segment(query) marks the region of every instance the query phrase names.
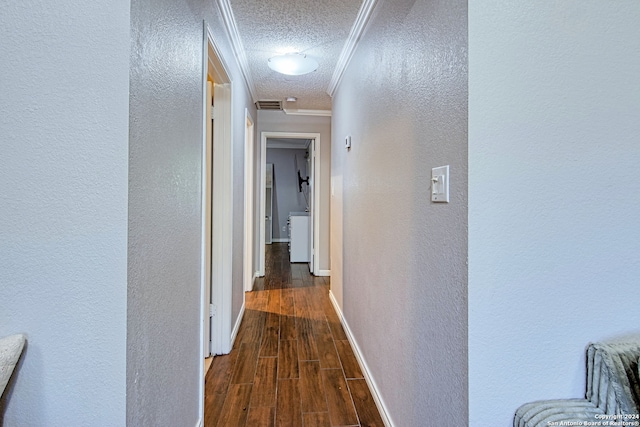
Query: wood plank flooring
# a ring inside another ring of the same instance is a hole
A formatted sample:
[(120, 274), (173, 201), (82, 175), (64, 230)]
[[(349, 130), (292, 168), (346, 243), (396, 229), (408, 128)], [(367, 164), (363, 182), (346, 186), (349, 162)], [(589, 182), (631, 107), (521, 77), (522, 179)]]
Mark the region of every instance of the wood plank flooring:
[(343, 426), (382, 427), (383, 423), (347, 338), (329, 298), (329, 278), (310, 276), (307, 264), (289, 264), (287, 243), (277, 243), (267, 246), (265, 277), (256, 281), (253, 292), (246, 293), (245, 314), (231, 354), (215, 357), (205, 380), (205, 427), (252, 427), (261, 426), (322, 427)]

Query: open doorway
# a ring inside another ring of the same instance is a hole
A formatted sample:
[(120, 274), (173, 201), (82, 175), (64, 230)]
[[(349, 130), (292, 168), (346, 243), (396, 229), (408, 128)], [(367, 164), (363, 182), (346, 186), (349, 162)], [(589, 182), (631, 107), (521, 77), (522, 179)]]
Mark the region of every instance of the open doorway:
[[(233, 208), (232, 191), (231, 103), (231, 84), (226, 67), (209, 31), (207, 31), (207, 52), (206, 85), (211, 84), (212, 88), (209, 98), (205, 100), (205, 106), (210, 105), (209, 116), (204, 119), (208, 129), (210, 125), (210, 139), (203, 144), (204, 150), (211, 149), (205, 155), (204, 161), (211, 167), (211, 174), (205, 177), (203, 185), (203, 201), (211, 194), (210, 220), (211, 230), (203, 229), (203, 240), (205, 241), (203, 269), (206, 281), (207, 263), (210, 262), (210, 283), (204, 283), (205, 297), (205, 311), (204, 320), (210, 319), (209, 354), (224, 354), (230, 351), (231, 320), (232, 228)], [(206, 298), (206, 291), (210, 291), (210, 298)], [(206, 216), (206, 205), (203, 212)], [(206, 227), (207, 218), (203, 222)]]
[[(260, 244), (259, 275), (263, 276), (265, 272), (265, 252), (267, 229), (267, 203), (274, 203), (267, 200), (267, 152), (268, 146), (274, 149), (284, 149), (297, 150), (297, 155), (288, 156), (291, 160), (286, 165), (288, 176), (293, 178), (297, 192), (298, 205), (278, 206), (272, 207), (271, 211), (275, 241), (287, 241), (291, 244), (290, 224), (286, 222), (292, 213), (293, 222), (301, 221), (303, 225), (307, 215), (308, 219), (308, 234), (303, 240), (308, 248), (308, 261), (303, 258), (297, 258), (297, 262), (309, 262), (309, 272), (316, 275), (317, 269), (317, 243), (319, 239), (319, 199), (320, 189), (319, 168), (317, 161), (320, 155), (320, 133), (261, 132), (261, 143), (260, 168), (261, 172), (260, 187), (261, 191), (260, 204)], [(275, 180), (272, 185), (277, 186), (277, 171), (274, 171)], [(271, 194), (277, 195), (277, 189), (272, 189)]]
[(203, 51), (202, 100), (203, 122), (202, 133), (203, 137), (202, 150), (202, 198), (201, 279), (201, 298), (200, 317), (202, 321), (200, 334), (201, 338), (201, 353), (204, 361), (201, 365), (201, 395), (200, 409), (204, 412), (204, 379), (206, 372), (206, 361), (211, 355), (229, 353), (231, 337), (232, 235), (232, 184), (231, 107), (231, 83), (227, 67), (220, 54), (208, 25), (204, 23)]
[[(310, 146), (311, 140), (303, 139), (279, 139), (267, 138), (266, 163), (265, 218), (265, 243), (268, 245), (272, 243), (285, 242), (290, 243), (290, 231), (289, 216), (309, 216), (312, 190), (310, 179)], [(292, 262), (301, 262), (309, 263), (309, 227), (305, 226), (304, 238), (307, 243), (298, 249), (299, 253), (293, 261), (294, 255), (292, 252)]]
[(254, 148), (255, 144), (254, 139), (254, 123), (253, 119), (249, 113), (248, 109), (245, 109), (245, 153), (244, 166), (245, 170), (244, 179), (244, 248), (243, 273), (244, 291), (247, 292), (252, 290), (254, 280), (256, 275), (254, 265), (254, 228), (253, 224), (254, 218), (254, 172), (255, 168), (254, 159)]

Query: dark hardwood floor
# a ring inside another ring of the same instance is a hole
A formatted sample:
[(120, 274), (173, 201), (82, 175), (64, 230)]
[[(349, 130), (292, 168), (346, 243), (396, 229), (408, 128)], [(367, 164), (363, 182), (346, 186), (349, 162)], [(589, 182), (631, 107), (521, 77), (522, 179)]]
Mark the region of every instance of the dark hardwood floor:
[(383, 423), (344, 331), (329, 298), (329, 278), (310, 276), (307, 264), (289, 264), (287, 243), (267, 245), (265, 277), (257, 280), (253, 291), (246, 294), (245, 314), (231, 354), (215, 357), (205, 380), (205, 427), (228, 426), (238, 427), (281, 426), (305, 427), (344, 426), (369, 426), (382, 427)]

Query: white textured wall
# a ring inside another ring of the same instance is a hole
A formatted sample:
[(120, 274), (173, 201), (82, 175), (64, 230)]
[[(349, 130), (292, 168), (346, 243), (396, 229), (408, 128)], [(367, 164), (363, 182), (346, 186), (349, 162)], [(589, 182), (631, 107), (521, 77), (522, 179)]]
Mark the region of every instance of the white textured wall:
[(129, 2), (41, 1), (5, 2), (0, 6), (0, 56), (2, 60), (0, 83), (0, 259), (0, 336), (21, 332), (27, 334), (27, 345), (18, 368), (0, 406), (0, 423), (6, 427), (92, 425), (125, 426), (127, 209), (129, 14)]
[[(318, 264), (321, 270), (330, 270), (330, 264), (329, 251), (330, 247), (329, 236), (330, 214), (331, 146), (331, 118), (324, 116), (302, 116), (288, 115), (279, 111), (269, 111), (259, 110), (257, 118), (257, 141), (261, 141), (261, 132), (297, 132), (320, 133), (321, 145), (321, 177), (322, 185), (320, 197), (320, 235)], [(258, 206), (259, 202), (260, 192), (256, 194)], [(257, 173), (260, 174), (260, 163), (258, 163)], [(257, 149), (258, 161), (260, 154)], [(258, 221), (259, 212), (256, 216)]]
[(521, 404), (536, 399), (584, 396), (584, 350), (588, 342), (640, 331), (638, 280), (640, 273), (640, 229), (638, 225), (640, 168), (640, 3), (634, 0), (610, 2), (569, 0), (561, 2), (524, 2), (482, 1), (469, 3), (470, 68), (469, 79), (469, 372), (470, 426), (510, 426), (514, 410)]
[[(339, 86), (333, 105), (333, 145), (332, 174), (334, 182), (334, 199), (342, 200), (342, 209), (334, 211), (334, 216), (342, 213), (343, 246), (342, 307), (347, 322), (366, 360), (393, 422), (398, 426), (457, 426), (467, 424), (467, 229), (467, 27), (467, 1), (432, 2), (419, 0), (382, 2)], [(431, 167), (451, 165), (451, 202), (447, 205), (430, 203), (429, 183)], [(352, 135), (352, 150), (344, 150), (344, 138)]]
[(131, 12), (131, 73), (129, 195), (129, 238), (127, 360), (127, 424), (144, 426), (167, 425), (195, 425), (199, 417), (198, 397), (199, 371), (195, 360), (199, 353), (200, 305), (201, 178), (202, 130), (201, 104), (202, 26), (183, 3), (165, 0), (157, 2), (134, 1)]
[(215, 5), (201, 0), (181, 1), (140, 1), (131, 6), (131, 75), (129, 192), (129, 270), (127, 360), (127, 423), (138, 426), (195, 426), (199, 418), (200, 350), (200, 291), (202, 120), (202, 84), (203, 18), (207, 21), (218, 43), (232, 79), (232, 124), (234, 175), (234, 245), (232, 326), (243, 302), (242, 281), (242, 224), (244, 133), (244, 109), (251, 104), (230, 50), (220, 15)]

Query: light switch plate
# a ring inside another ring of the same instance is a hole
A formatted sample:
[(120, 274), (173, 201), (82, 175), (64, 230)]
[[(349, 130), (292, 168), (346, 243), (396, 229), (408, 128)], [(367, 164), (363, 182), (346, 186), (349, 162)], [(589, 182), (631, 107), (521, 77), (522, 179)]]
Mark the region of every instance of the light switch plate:
[(347, 136), (345, 139), (345, 148), (348, 150), (352, 149), (351, 148), (351, 136)]
[(440, 167), (432, 168), (431, 188), (431, 201), (436, 202), (449, 203), (449, 165)]

